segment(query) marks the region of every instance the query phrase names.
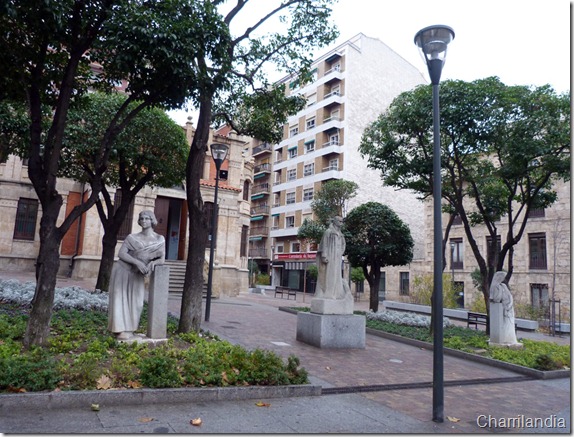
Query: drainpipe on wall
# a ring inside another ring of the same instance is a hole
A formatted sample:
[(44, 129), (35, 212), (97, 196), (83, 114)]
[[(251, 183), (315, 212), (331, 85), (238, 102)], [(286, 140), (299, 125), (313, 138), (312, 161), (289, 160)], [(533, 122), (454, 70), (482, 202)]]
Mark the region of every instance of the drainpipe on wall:
[[(78, 219), (77, 232), (76, 237), (74, 254), (72, 256), (70, 260), (68, 276), (70, 279), (72, 275), (74, 267), (75, 259), (78, 254), (79, 247), (82, 222), (82, 218), (83, 214), (82, 213)], [(84, 201), (85, 189), (85, 182), (82, 183), (81, 194), (80, 205), (83, 205)]]

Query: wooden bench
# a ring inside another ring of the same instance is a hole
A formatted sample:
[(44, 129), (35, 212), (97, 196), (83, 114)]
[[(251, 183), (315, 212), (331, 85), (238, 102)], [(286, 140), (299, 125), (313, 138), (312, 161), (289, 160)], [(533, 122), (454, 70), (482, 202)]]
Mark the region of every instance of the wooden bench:
[(467, 328), (470, 328), (471, 325), (475, 325), (475, 329), (478, 329), (478, 325), (482, 325), (487, 326), (488, 316), (485, 314), (472, 312), (468, 312), (467, 317)]
[(296, 299), (296, 295), (297, 291), (288, 287), (276, 286), (275, 291), (274, 297), (277, 297), (278, 293), (281, 297), (282, 299), (285, 293), (287, 296), (288, 301), (291, 295), (292, 296), (293, 296), (295, 301)]

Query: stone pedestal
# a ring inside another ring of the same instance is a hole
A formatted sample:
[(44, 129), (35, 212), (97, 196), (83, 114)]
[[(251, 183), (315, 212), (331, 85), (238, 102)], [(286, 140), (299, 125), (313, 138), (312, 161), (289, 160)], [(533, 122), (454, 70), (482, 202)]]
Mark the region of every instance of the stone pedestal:
[(147, 337), (151, 339), (165, 339), (167, 336), (167, 320), (168, 306), (169, 266), (159, 265), (155, 267), (150, 279), (148, 302), (148, 318)]
[(344, 314), (322, 314), (299, 312), (297, 315), (297, 329), (296, 340), (321, 348), (331, 348), (335, 349), (348, 348), (365, 348), (366, 326), (366, 320), (365, 316)]
[(354, 303), (352, 295), (348, 294), (344, 299), (342, 299), (313, 298), (311, 301), (311, 312), (313, 313), (329, 315), (330, 314), (347, 315), (352, 315), (354, 310)]

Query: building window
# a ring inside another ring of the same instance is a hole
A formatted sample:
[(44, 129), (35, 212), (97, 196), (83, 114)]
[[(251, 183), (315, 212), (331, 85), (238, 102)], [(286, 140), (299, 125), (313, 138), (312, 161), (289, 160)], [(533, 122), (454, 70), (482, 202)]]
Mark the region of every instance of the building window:
[(545, 217), (545, 209), (543, 208), (534, 208), (530, 210), (528, 214), (528, 218), (534, 218), (541, 217)]
[(295, 169), (291, 169), (287, 171), (287, 179), (288, 181), (295, 180), (297, 177), (297, 170)]
[(404, 296), (408, 296), (409, 294), (409, 272), (400, 272), (400, 274), (399, 295)]
[[(490, 260), (493, 254), (491, 252), (491, 247), (492, 237), (488, 236), (487, 238), (486, 236), (486, 240), (487, 248), (486, 246), (487, 259), (490, 265)], [(499, 254), (501, 250), (501, 237), (502, 236), (498, 235), (496, 236), (497, 240), (496, 249)]]
[(290, 137), (292, 137), (296, 136), (299, 132), (299, 131), (298, 127), (290, 127), (289, 134)]
[(304, 167), (304, 176), (310, 176), (314, 174), (314, 163), (310, 163), (312, 164), (306, 164)]
[(293, 228), (295, 225), (295, 217), (293, 216), (289, 216), (285, 217), (285, 227), (288, 228)]
[[(129, 206), (129, 209), (119, 230), (117, 236), (118, 240), (123, 240), (130, 234), (132, 230), (133, 220), (133, 215), (134, 201), (132, 201)], [(120, 205), (122, 201), (122, 193), (120, 189), (118, 189), (115, 194), (114, 199), (114, 213)]]
[(338, 166), (339, 162), (338, 158), (334, 158), (336, 159), (331, 159), (329, 162), (329, 170), (338, 170)]
[(240, 250), (240, 256), (243, 257), (247, 256), (248, 238), (249, 230), (249, 226), (244, 225), (243, 224), (241, 233)]
[(339, 144), (339, 135), (338, 133), (330, 136), (329, 141), (329, 145), (333, 145), (338, 146)]
[(310, 189), (304, 189), (303, 192), (303, 201), (309, 201), (313, 200), (314, 190), (313, 188), (308, 188)]
[(290, 193), (286, 193), (286, 204), (294, 204), (296, 201), (295, 194), (297, 193), (293, 192), (288, 192)]
[(250, 182), (247, 180), (245, 180), (243, 186), (243, 200), (245, 201), (249, 201), (249, 192)]
[(13, 239), (29, 240), (34, 241), (38, 210), (38, 202), (36, 199), (20, 198), (18, 201)]
[(292, 242), (291, 245), (291, 253), (301, 252), (300, 251), (300, 243), (298, 242)]
[(316, 104), (317, 98), (317, 96), (315, 92), (307, 97), (307, 107), (309, 107), (315, 104)]
[(277, 245), (275, 249), (276, 253), (282, 253), (284, 252), (284, 248), (283, 244), (279, 244), (281, 245)]
[(549, 304), (548, 284), (530, 284), (531, 296), (531, 304), (533, 308), (539, 309), (548, 308)]
[(462, 239), (458, 238), (454, 238), (450, 240), (451, 254), (451, 269), (463, 269), (463, 243)]
[(297, 147), (295, 146), (289, 149), (288, 150), (288, 155), (290, 159), (297, 157)]
[(379, 289), (378, 298), (380, 302), (384, 301), (385, 297), (386, 289), (386, 272), (381, 272), (381, 274), (379, 284)]
[(546, 242), (545, 233), (534, 233), (529, 235), (529, 247), (530, 251), (529, 258), (530, 261), (529, 266), (530, 269), (547, 269), (546, 248)]
[(310, 130), (314, 128), (316, 123), (315, 118), (316, 117), (314, 117), (307, 120), (306, 121), (306, 130)]
[(313, 140), (314, 141), (310, 141), (304, 144), (305, 149), (305, 153), (309, 153), (314, 151), (315, 149), (315, 141)]

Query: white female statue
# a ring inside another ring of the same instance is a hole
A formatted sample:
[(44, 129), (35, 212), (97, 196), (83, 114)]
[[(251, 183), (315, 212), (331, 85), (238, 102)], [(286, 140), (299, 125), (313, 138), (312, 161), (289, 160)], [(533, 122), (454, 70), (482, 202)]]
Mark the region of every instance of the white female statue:
[(118, 255), (119, 259), (114, 265), (110, 281), (109, 293), (108, 330), (116, 334), (118, 340), (126, 340), (133, 337), (133, 333), (138, 327), (143, 308), (145, 288), (145, 282), (144, 278), (153, 272), (155, 266), (165, 263), (165, 240), (163, 236), (154, 232), (153, 227), (158, 223), (153, 211), (146, 210), (139, 213), (138, 224), (143, 228), (141, 232), (128, 235), (121, 247)]
[[(511, 293), (507, 285), (503, 282), (506, 276), (506, 272), (502, 271), (497, 271), (494, 276), (490, 286), (490, 296), (491, 308), (490, 315), (492, 319), (490, 329), (492, 343), (513, 345), (518, 343), (515, 330), (515, 322), (513, 300)], [(502, 304), (502, 323), (494, 318), (500, 312), (494, 311), (493, 304)]]
[(342, 276), (342, 259), (346, 246), (345, 238), (341, 230), (343, 220), (340, 216), (336, 216), (331, 219), (330, 227), (324, 233), (317, 252), (317, 261), (318, 273), (317, 284), (314, 296), (311, 302), (311, 312), (325, 314), (353, 314), (353, 298), (349, 286)]

